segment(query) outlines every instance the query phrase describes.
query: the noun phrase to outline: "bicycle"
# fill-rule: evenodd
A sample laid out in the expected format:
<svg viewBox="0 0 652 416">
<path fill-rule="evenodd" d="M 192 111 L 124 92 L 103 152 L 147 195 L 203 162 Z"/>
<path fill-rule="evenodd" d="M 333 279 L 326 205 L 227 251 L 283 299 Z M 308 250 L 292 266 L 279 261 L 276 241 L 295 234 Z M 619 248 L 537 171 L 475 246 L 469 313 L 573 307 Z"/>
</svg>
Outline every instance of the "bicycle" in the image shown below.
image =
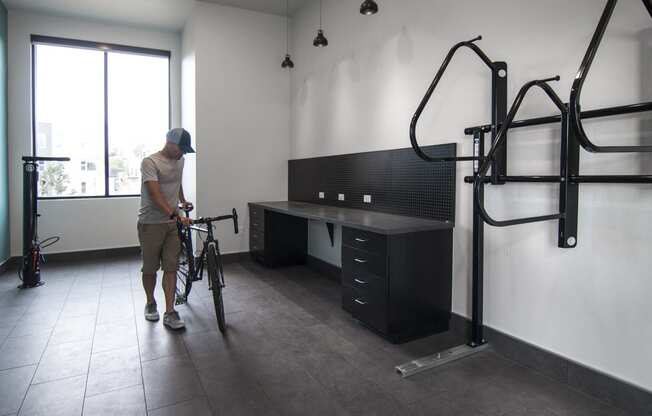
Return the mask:
<svg viewBox="0 0 652 416">
<path fill-rule="evenodd" d="M 234 224 L 234 232 L 238 235 L 238 214 L 234 207 L 231 215 L 193 219 L 192 225 L 186 228 L 179 223 L 179 230 L 182 247 L 179 271 L 177 273 L 177 295 L 176 304 L 182 304 L 187 302 L 194 281 L 202 280 L 205 267 L 209 278 L 209 289 L 212 293 L 219 330 L 223 333 L 226 331 L 226 326 L 222 292 L 225 286 L 224 276 L 221 255 L 218 241 L 214 238 L 213 229 L 213 223 L 226 220 L 232 219 Z M 192 230 L 206 234 L 206 238 L 203 242 L 200 256 L 195 258 L 192 242 Z M 190 210 L 183 210 L 188 217 Z M 206 228 L 194 226 L 204 224 Z"/>
</svg>

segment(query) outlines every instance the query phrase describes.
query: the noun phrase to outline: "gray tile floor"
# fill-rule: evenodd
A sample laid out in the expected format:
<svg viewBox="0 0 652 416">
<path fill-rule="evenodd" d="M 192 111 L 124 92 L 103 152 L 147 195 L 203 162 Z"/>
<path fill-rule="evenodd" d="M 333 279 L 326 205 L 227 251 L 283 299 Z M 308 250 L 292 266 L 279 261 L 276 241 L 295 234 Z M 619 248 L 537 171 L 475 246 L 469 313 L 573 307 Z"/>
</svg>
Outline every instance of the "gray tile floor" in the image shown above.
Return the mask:
<svg viewBox="0 0 652 416">
<path fill-rule="evenodd" d="M 403 380 L 393 370 L 394 365 L 461 342 L 455 334 L 445 333 L 398 346 L 386 342 L 359 325 L 340 309 L 339 285 L 303 267 L 269 270 L 250 262 L 226 265 L 226 299 L 228 331 L 226 338 L 217 331 L 210 293 L 202 282 L 194 287 L 188 304 L 178 309 L 188 324 L 184 332 L 170 332 L 160 323 L 146 322 L 142 316 L 144 297 L 140 284 L 138 259 L 126 258 L 85 263 L 45 265 L 43 275 L 46 285 L 33 290 L 17 291 L 17 277 L 11 273 L 0 276 L 0 415 L 141 415 L 160 416 L 249 415 L 416 415 L 537 416 L 626 415 L 621 411 L 569 389 L 541 375 L 488 352 Z"/>
</svg>

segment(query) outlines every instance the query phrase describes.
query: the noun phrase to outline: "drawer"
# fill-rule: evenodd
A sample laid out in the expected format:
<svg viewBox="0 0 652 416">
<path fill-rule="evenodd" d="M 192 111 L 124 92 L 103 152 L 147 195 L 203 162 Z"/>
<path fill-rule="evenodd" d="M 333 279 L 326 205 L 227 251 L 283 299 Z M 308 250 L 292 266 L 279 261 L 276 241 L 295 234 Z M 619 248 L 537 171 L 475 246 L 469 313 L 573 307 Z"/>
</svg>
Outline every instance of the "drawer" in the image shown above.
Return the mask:
<svg viewBox="0 0 652 416">
<path fill-rule="evenodd" d="M 352 316 L 367 325 L 383 333 L 387 333 L 387 311 L 385 299 L 378 299 L 367 296 L 352 288 L 344 286 L 342 292 L 342 303 L 343 309 L 352 314 Z"/>
<path fill-rule="evenodd" d="M 250 205 L 250 227 L 263 231 L 264 229 L 264 210 L 262 207 L 254 205 Z"/>
<path fill-rule="evenodd" d="M 343 246 L 342 249 L 342 271 L 343 275 L 347 274 L 360 276 L 366 278 L 375 278 L 385 281 L 387 276 L 386 257 L 373 254 L 365 251 Z"/>
<path fill-rule="evenodd" d="M 375 233 L 343 226 L 342 240 L 344 245 L 376 254 L 381 256 L 385 256 L 387 239 L 385 235 Z"/>
<path fill-rule="evenodd" d="M 260 251 L 264 250 L 264 234 L 256 230 L 251 229 L 249 237 L 250 237 L 250 251 Z"/>
<path fill-rule="evenodd" d="M 255 219 L 257 218 L 253 217 L 250 220 L 250 225 L 251 229 L 257 230 L 261 232 L 265 231 L 264 230 L 264 220 L 260 219 Z"/>
<path fill-rule="evenodd" d="M 387 298 L 387 284 L 386 280 L 377 277 L 370 274 L 361 275 L 354 272 L 344 271 L 342 273 L 342 285 L 356 289 L 359 293 L 375 298 Z"/>
</svg>

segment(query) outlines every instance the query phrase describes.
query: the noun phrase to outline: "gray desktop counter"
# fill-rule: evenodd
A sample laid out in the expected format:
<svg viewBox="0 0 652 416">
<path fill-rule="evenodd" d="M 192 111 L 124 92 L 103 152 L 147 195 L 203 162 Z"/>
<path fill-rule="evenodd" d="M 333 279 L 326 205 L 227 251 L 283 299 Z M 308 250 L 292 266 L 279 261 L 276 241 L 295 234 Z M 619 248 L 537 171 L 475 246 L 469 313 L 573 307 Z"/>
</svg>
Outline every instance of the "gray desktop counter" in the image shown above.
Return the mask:
<svg viewBox="0 0 652 416">
<path fill-rule="evenodd" d="M 300 202 L 290 201 L 278 201 L 274 202 L 258 202 L 250 204 L 272 211 L 303 218 L 326 222 L 373 232 L 385 235 L 401 234 L 405 233 L 446 229 L 452 229 L 455 225 L 449 221 L 444 222 L 430 219 L 389 214 L 380 212 Z"/>
</svg>

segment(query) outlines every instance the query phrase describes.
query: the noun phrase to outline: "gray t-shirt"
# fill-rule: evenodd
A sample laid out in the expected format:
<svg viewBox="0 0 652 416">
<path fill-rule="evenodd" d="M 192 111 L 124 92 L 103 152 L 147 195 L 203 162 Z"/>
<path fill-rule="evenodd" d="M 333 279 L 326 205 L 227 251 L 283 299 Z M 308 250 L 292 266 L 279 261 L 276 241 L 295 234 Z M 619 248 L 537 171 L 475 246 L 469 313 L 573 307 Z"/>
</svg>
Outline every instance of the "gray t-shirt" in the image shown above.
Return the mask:
<svg viewBox="0 0 652 416">
<path fill-rule="evenodd" d="M 169 159 L 159 151 L 149 156 L 144 158 L 141 164 L 141 174 L 142 178 L 141 187 L 141 203 L 138 218 L 138 222 L 144 224 L 153 224 L 171 222 L 170 218 L 160 208 L 151 198 L 145 183 L 149 181 L 158 181 L 160 186 L 161 191 L 171 209 L 176 209 L 179 200 L 184 162 L 184 158 L 177 160 Z"/>
</svg>

